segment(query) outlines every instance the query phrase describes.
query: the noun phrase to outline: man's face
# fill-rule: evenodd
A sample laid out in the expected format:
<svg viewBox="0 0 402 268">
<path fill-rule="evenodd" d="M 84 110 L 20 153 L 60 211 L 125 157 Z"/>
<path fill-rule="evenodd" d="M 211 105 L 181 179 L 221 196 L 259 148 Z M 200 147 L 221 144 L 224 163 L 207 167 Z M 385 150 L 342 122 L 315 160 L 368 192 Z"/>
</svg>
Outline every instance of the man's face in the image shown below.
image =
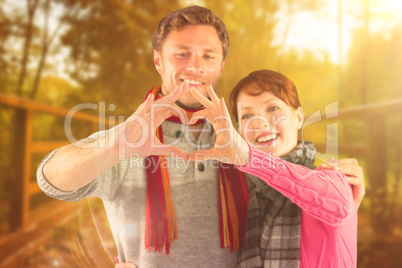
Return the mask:
<svg viewBox="0 0 402 268">
<path fill-rule="evenodd" d="M 194 26 L 187 26 L 183 29 L 179 31 L 173 31 L 166 37 L 163 45 L 161 51 L 154 51 L 154 60 L 157 71 L 160 73 L 162 80 L 162 93 L 164 96 L 168 94 L 185 81 L 189 81 L 189 88 L 194 87 L 205 96 L 207 96 L 207 88 L 210 84 L 216 89 L 217 82 L 222 72 L 224 65 L 222 44 L 214 27 L 207 25 L 196 25 Z M 203 106 L 194 98 L 189 89 L 186 89 L 178 101 L 178 105 L 187 108 L 199 108 Z"/>
</svg>

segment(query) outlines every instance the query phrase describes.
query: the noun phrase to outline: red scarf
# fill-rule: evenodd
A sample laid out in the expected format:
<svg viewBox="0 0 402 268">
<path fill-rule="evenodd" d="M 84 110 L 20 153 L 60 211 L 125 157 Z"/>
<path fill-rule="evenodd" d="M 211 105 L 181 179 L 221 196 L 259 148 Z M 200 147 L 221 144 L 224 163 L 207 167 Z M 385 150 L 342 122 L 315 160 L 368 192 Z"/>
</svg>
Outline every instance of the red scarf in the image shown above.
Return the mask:
<svg viewBox="0 0 402 268">
<path fill-rule="evenodd" d="M 152 156 L 147 157 L 147 186 L 146 209 L 145 246 L 149 251 L 152 247 L 156 251 L 164 250 L 166 254 L 169 254 L 171 241 L 177 240 L 177 220 L 171 195 L 169 177 L 165 156 Z M 245 234 L 249 194 L 243 173 L 237 170 L 234 165 L 225 164 L 220 162 L 219 167 L 218 192 L 219 200 L 220 228 L 221 248 L 230 246 L 232 251 L 238 249 L 241 243 L 244 239 Z M 160 98 L 161 87 L 159 86 L 150 90 L 147 95 L 154 94 L 155 99 Z M 162 128 L 160 126 L 156 131 L 156 135 L 163 144 L 163 135 Z M 174 122 L 181 122 L 178 117 L 172 116 L 166 120 Z M 199 110 L 190 110 L 186 109 L 187 115 L 190 119 L 192 114 Z M 203 120 L 199 120 L 196 124 L 205 122 Z"/>
</svg>

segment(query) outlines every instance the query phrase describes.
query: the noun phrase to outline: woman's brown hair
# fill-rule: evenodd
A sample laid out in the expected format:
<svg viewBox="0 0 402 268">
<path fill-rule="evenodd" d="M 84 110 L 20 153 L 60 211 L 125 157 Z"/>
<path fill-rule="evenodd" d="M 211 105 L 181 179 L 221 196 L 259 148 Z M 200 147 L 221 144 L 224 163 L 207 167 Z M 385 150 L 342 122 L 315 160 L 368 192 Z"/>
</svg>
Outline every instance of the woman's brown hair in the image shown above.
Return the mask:
<svg viewBox="0 0 402 268">
<path fill-rule="evenodd" d="M 238 121 L 237 104 L 237 100 L 240 92 L 244 92 L 245 94 L 253 96 L 257 96 L 261 94 L 265 91 L 267 92 L 271 92 L 277 97 L 283 101 L 288 105 L 296 109 L 301 106 L 296 87 L 290 79 L 283 75 L 277 72 L 270 70 L 259 70 L 251 73 L 247 76 L 240 80 L 230 93 L 229 102 L 229 108 L 236 121 Z"/>
</svg>

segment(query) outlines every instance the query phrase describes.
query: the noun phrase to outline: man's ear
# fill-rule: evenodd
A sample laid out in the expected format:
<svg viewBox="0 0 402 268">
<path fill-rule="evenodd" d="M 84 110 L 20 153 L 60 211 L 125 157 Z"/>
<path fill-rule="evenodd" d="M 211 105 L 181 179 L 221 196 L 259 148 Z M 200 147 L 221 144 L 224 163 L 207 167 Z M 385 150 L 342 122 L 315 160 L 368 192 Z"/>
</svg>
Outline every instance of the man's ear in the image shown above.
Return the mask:
<svg viewBox="0 0 402 268">
<path fill-rule="evenodd" d="M 219 77 L 221 77 L 223 69 L 225 65 L 226 61 L 226 60 L 227 59 L 223 60 L 220 71 Z"/>
<path fill-rule="evenodd" d="M 155 50 L 153 52 L 154 57 L 154 61 L 155 67 L 159 74 L 161 74 L 161 68 L 162 70 L 161 61 L 161 53 Z"/>
<path fill-rule="evenodd" d="M 303 110 L 301 106 L 299 106 L 296 112 L 297 120 L 297 125 L 298 129 L 301 129 L 303 125 L 304 119 L 304 115 Z"/>
</svg>

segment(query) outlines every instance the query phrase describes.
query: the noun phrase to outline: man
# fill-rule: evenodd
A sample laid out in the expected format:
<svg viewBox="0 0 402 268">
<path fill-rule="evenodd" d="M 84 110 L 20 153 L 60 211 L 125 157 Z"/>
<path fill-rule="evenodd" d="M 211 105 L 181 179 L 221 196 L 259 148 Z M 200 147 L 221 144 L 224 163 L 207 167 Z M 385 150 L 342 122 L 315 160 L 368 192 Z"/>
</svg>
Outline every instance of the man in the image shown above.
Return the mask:
<svg viewBox="0 0 402 268">
<path fill-rule="evenodd" d="M 102 198 L 119 253 L 119 263 L 130 262 L 142 267 L 232 267 L 236 265 L 237 252 L 230 249 L 235 249 L 233 234 L 226 232 L 227 218 L 221 211 L 222 206 L 229 206 L 217 183 L 220 179 L 218 164 L 213 161 L 184 162 L 188 154 L 197 150 L 207 150 L 213 147 L 211 124 L 201 121 L 190 126 L 186 125 L 193 112 L 203 107 L 189 91 L 193 87 L 207 97 L 207 88 L 210 84 L 215 88 L 224 66 L 229 46 L 229 38 L 224 24 L 209 9 L 193 6 L 172 12 L 162 19 L 153 35 L 154 64 L 162 79 L 162 86 L 154 88 L 132 116 L 123 123 L 107 131 L 94 134 L 83 140 L 56 150 L 48 155 L 38 168 L 38 183 L 43 191 L 52 197 L 68 201 L 74 201 L 93 196 Z M 156 157 L 152 155 L 169 155 L 169 157 Z"/>
<path fill-rule="evenodd" d="M 190 7 L 171 13 L 161 20 L 153 37 L 155 67 L 162 77 L 161 98 L 155 102 L 160 105 L 153 112 L 150 106 L 153 96 L 149 95 L 147 99 L 127 121 L 104 133 L 97 133 L 84 140 L 57 150 L 46 157 L 38 170 L 38 182 L 45 193 L 55 198 L 70 201 L 76 201 L 89 196 L 102 197 L 119 254 L 119 262 L 131 262 L 140 267 L 167 267 L 200 266 L 233 267 L 236 262 L 236 253 L 231 252 L 230 248 L 220 249 L 217 176 L 218 170 L 212 161 L 184 162 L 180 159 L 166 158 L 170 180 L 170 191 L 177 220 L 177 240 L 172 241 L 169 254 L 154 251 L 155 246 L 150 243 L 151 252 L 147 250 L 145 241 L 147 205 L 147 187 L 147 164 L 146 157 L 151 155 L 168 154 L 172 151 L 174 155 L 183 157 L 195 150 L 212 148 L 210 125 L 201 123 L 187 127 L 182 124 L 164 120 L 176 114 L 185 124 L 188 119 L 181 116 L 181 108 L 173 109 L 169 106 L 175 102 L 183 108 L 190 109 L 201 108 L 201 104 L 191 94 L 189 88 L 194 87 L 206 96 L 207 86 L 211 85 L 215 88 L 224 66 L 229 44 L 229 39 L 224 24 L 210 10 L 199 7 Z M 159 140 L 150 138 L 161 123 L 164 144 L 176 143 L 176 147 L 159 146 Z M 142 138 L 145 143 L 140 147 L 136 145 L 141 143 Z M 161 250 L 169 250 L 162 245 Z M 148 127 L 155 123 L 155 128 Z M 159 116 L 152 116 L 151 112 Z"/>
</svg>

